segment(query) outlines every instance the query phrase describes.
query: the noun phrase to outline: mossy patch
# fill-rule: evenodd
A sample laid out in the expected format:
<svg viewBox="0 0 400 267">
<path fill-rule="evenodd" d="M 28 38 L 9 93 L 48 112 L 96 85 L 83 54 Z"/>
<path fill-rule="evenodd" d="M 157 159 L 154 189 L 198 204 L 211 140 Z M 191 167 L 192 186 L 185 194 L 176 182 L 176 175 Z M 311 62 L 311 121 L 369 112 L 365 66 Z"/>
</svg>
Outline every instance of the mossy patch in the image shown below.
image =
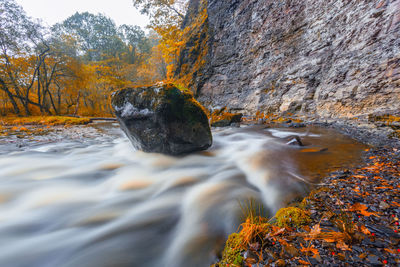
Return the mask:
<svg viewBox="0 0 400 267">
<path fill-rule="evenodd" d="M 275 216 L 276 220 L 276 225 L 280 227 L 299 227 L 303 225 L 305 225 L 311 222 L 310 213 L 302 209 L 295 207 L 289 207 L 287 208 L 283 208 L 278 211 Z"/>
<path fill-rule="evenodd" d="M 243 261 L 244 259 L 242 255 L 243 249 L 241 249 L 241 246 L 243 242 L 240 234 L 236 233 L 232 233 L 229 237 L 226 243 L 225 248 L 222 254 L 222 258 L 218 265 L 216 266 L 241 266 L 243 265 Z"/>
</svg>

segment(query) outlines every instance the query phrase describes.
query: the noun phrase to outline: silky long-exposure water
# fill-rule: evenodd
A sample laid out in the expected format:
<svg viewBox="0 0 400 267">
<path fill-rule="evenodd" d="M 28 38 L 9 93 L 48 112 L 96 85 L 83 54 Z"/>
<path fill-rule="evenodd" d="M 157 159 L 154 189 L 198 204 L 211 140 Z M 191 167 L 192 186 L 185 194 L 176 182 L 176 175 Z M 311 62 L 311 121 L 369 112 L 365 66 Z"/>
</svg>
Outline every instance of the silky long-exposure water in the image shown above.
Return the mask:
<svg viewBox="0 0 400 267">
<path fill-rule="evenodd" d="M 291 129 L 271 129 L 260 127 L 227 128 L 213 131 L 214 145 L 208 151 L 180 157 L 172 157 L 135 151 L 128 140 L 119 129 L 117 124 L 102 123 L 88 127 L 73 127 L 48 139 L 17 141 L 11 137 L 0 139 L 0 266 L 69 266 L 127 266 L 156 267 L 209 266 L 228 234 L 237 230 L 243 216 L 239 203 L 253 199 L 261 202 L 268 213 L 272 214 L 289 201 L 303 194 L 324 175 L 333 170 L 357 163 L 364 146 L 335 132 L 317 128 Z M 305 146 L 301 147 L 286 144 L 293 135 L 299 135 Z"/>
</svg>

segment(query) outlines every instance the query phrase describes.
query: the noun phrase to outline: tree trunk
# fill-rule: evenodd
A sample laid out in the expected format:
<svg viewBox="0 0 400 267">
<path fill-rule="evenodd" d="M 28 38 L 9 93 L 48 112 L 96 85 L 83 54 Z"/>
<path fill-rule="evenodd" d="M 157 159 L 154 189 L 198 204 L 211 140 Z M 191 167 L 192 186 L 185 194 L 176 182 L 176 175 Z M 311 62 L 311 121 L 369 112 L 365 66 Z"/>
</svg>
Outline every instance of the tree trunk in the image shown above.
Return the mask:
<svg viewBox="0 0 400 267">
<path fill-rule="evenodd" d="M 80 92 L 79 90 L 76 103 L 75 110 L 73 115 L 76 116 L 78 112 L 80 99 Z"/>
<path fill-rule="evenodd" d="M 14 110 L 17 115 L 20 115 L 20 110 L 17 103 L 16 102 L 12 94 L 9 90 L 7 86 L 4 81 L 0 78 L 0 84 L 1 84 L 3 89 L 6 93 L 9 98 L 9 99 L 13 106 Z"/>
</svg>

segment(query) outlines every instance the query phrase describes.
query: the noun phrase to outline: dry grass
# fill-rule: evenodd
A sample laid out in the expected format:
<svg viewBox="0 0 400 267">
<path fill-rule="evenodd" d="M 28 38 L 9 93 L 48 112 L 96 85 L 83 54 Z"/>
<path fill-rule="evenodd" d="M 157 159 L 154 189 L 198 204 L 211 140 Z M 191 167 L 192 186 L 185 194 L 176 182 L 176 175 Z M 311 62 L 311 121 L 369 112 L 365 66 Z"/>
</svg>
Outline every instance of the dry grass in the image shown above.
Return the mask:
<svg viewBox="0 0 400 267">
<path fill-rule="evenodd" d="M 0 117 L 0 125 L 5 126 L 18 126 L 25 125 L 46 126 L 69 125 L 84 125 L 89 123 L 92 121 L 88 118 L 80 118 L 61 116 L 33 116 L 29 117 Z"/>
</svg>

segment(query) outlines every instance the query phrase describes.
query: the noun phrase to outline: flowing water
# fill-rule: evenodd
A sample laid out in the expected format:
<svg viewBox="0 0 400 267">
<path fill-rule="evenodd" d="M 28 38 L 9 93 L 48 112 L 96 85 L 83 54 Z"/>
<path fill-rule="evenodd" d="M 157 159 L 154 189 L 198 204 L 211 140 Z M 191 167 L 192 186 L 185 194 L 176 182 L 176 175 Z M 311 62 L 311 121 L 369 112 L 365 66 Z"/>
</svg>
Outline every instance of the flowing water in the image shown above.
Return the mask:
<svg viewBox="0 0 400 267">
<path fill-rule="evenodd" d="M 317 128 L 291 129 L 268 129 L 261 127 L 226 128 L 214 131 L 214 144 L 209 151 L 180 157 L 172 157 L 135 151 L 116 123 L 99 123 L 90 127 L 74 127 L 36 140 L 0 139 L 0 266 L 38 266 L 42 267 L 81 266 L 126 266 L 155 267 L 208 266 L 215 258 L 215 254 L 229 233 L 236 231 L 244 215 L 239 203 L 255 199 L 262 203 L 270 215 L 295 197 L 303 194 L 324 175 L 330 171 L 357 163 L 364 146 L 335 132 Z M 286 144 L 292 135 L 299 135 L 306 147 L 292 146 Z"/>
</svg>

